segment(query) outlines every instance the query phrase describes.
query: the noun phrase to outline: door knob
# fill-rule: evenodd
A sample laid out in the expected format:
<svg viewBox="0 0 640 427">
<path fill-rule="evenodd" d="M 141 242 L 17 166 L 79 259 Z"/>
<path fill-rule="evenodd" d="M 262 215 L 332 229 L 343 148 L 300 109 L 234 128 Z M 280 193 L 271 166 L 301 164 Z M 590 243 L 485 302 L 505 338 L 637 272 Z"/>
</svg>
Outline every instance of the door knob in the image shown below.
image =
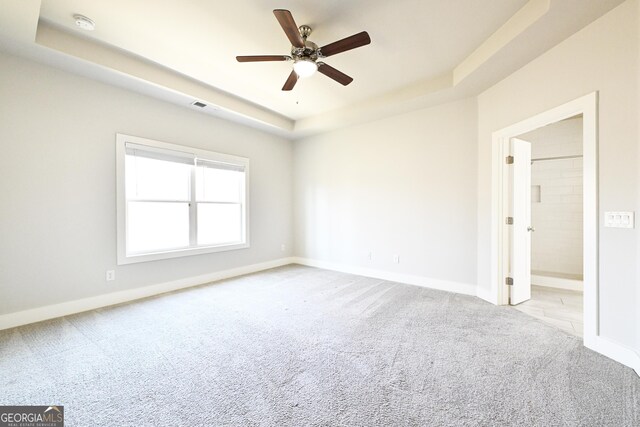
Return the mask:
<svg viewBox="0 0 640 427">
<path fill-rule="evenodd" d="M 535 228 L 531 226 L 528 226 L 527 229 L 528 232 L 535 232 Z"/>
</svg>

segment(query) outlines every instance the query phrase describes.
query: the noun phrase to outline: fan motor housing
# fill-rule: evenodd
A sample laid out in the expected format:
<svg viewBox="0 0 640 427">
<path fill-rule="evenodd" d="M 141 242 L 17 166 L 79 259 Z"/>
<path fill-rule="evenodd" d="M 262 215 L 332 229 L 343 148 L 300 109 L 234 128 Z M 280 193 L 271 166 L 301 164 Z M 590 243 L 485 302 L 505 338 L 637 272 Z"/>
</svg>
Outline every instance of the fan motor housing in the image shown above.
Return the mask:
<svg viewBox="0 0 640 427">
<path fill-rule="evenodd" d="M 299 48 L 292 45 L 291 51 L 291 55 L 294 60 L 305 59 L 310 59 L 314 61 L 320 57 L 319 52 L 318 45 L 306 38 L 311 34 L 312 30 L 308 25 L 301 25 L 298 29 L 304 41 L 305 48 Z"/>
<path fill-rule="evenodd" d="M 314 43 L 306 39 L 304 40 L 305 46 L 304 48 L 299 48 L 292 46 L 291 52 L 291 56 L 295 59 L 308 58 L 315 60 L 319 57 L 318 52 L 318 46 Z"/>
</svg>

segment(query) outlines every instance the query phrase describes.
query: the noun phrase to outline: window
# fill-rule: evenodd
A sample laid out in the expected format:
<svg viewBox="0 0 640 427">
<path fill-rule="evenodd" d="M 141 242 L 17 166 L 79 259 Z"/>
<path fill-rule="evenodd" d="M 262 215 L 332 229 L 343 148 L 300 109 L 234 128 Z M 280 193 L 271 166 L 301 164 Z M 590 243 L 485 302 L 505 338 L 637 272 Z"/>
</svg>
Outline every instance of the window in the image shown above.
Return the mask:
<svg viewBox="0 0 640 427">
<path fill-rule="evenodd" d="M 118 264 L 124 264 L 235 249 L 248 247 L 247 192 L 249 159 L 119 134 L 117 140 L 118 244 Z"/>
</svg>

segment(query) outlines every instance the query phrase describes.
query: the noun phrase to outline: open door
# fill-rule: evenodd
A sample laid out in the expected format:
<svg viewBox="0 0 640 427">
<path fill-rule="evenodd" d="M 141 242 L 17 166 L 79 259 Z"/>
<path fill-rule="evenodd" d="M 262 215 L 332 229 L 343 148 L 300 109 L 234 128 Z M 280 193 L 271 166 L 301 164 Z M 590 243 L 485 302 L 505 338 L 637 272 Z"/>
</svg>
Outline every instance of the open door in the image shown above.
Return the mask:
<svg viewBox="0 0 640 427">
<path fill-rule="evenodd" d="M 531 143 L 513 137 L 510 141 L 512 161 L 511 168 L 510 209 L 512 220 L 510 228 L 510 276 L 512 280 L 510 288 L 510 304 L 515 305 L 531 299 L 531 234 L 534 230 L 531 225 Z"/>
</svg>

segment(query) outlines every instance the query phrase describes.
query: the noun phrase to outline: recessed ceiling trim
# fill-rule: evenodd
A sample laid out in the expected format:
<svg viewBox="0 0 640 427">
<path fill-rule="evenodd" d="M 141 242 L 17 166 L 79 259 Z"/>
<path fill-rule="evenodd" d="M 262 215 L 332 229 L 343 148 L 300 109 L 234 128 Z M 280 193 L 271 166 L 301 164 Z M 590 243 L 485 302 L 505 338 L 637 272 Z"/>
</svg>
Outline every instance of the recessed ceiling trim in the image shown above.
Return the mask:
<svg viewBox="0 0 640 427">
<path fill-rule="evenodd" d="M 404 113 L 412 109 L 425 107 L 431 104 L 426 98 L 433 94 L 440 93 L 441 97 L 435 97 L 430 101 L 440 100 L 452 94 L 444 93 L 448 89 L 453 89 L 452 73 L 446 73 L 438 77 L 406 86 L 396 91 L 344 108 L 327 112 L 323 114 L 297 120 L 295 124 L 295 132 L 297 137 L 306 136 L 323 131 L 331 130 L 391 115 Z"/>
<path fill-rule="evenodd" d="M 162 89 L 178 92 L 217 106 L 224 110 L 233 112 L 243 117 L 286 131 L 293 131 L 294 121 L 288 118 L 190 78 L 151 62 L 106 45 L 94 41 L 85 37 L 79 37 L 49 24 L 44 21 L 40 21 L 36 37 L 36 43 L 40 45 L 113 70 L 150 83 Z"/>
<path fill-rule="evenodd" d="M 624 1 L 620 0 L 533 0 L 517 0 L 517 6 L 524 5 L 484 42 L 476 38 L 479 44 L 473 52 L 456 65 L 438 76 L 427 72 L 417 79 L 408 79 L 405 87 L 394 85 L 393 91 L 379 92 L 371 97 L 358 97 L 346 104 L 338 97 L 335 105 L 321 105 L 314 109 L 315 113 L 295 113 L 290 109 L 273 110 L 265 107 L 275 105 L 265 101 L 264 92 L 247 99 L 215 86 L 226 82 L 222 74 L 206 83 L 201 79 L 204 74 L 189 74 L 189 69 L 176 66 L 176 62 L 162 62 L 163 55 L 141 56 L 145 50 L 124 50 L 101 40 L 106 39 L 97 34 L 97 38 L 88 37 L 88 33 L 77 31 L 69 19 L 74 11 L 61 9 L 64 13 L 55 19 L 55 14 L 40 15 L 61 1 L 17 0 L 3 3 L 0 9 L 0 49 L 80 75 L 183 106 L 188 106 L 195 98 L 208 105 L 201 112 L 234 121 L 288 138 L 293 138 L 361 123 L 478 94 Z M 101 20 L 109 13 L 101 13 L 92 9 L 91 14 Z M 306 106 L 317 100 L 310 96 L 299 103 Z M 232 73 L 235 77 L 233 82 L 244 81 Z M 235 86 L 226 86 L 232 92 Z M 291 104 L 299 105 L 296 98 Z M 155 58 L 161 62 L 155 62 L 148 58 Z M 383 32 L 380 38 L 384 42 Z"/>
<path fill-rule="evenodd" d="M 457 85 L 465 78 L 471 74 L 514 39 L 521 34 L 548 12 L 550 8 L 550 0 L 531 0 L 523 7 L 485 41 L 470 55 L 459 64 L 453 71 L 453 84 Z"/>
</svg>

